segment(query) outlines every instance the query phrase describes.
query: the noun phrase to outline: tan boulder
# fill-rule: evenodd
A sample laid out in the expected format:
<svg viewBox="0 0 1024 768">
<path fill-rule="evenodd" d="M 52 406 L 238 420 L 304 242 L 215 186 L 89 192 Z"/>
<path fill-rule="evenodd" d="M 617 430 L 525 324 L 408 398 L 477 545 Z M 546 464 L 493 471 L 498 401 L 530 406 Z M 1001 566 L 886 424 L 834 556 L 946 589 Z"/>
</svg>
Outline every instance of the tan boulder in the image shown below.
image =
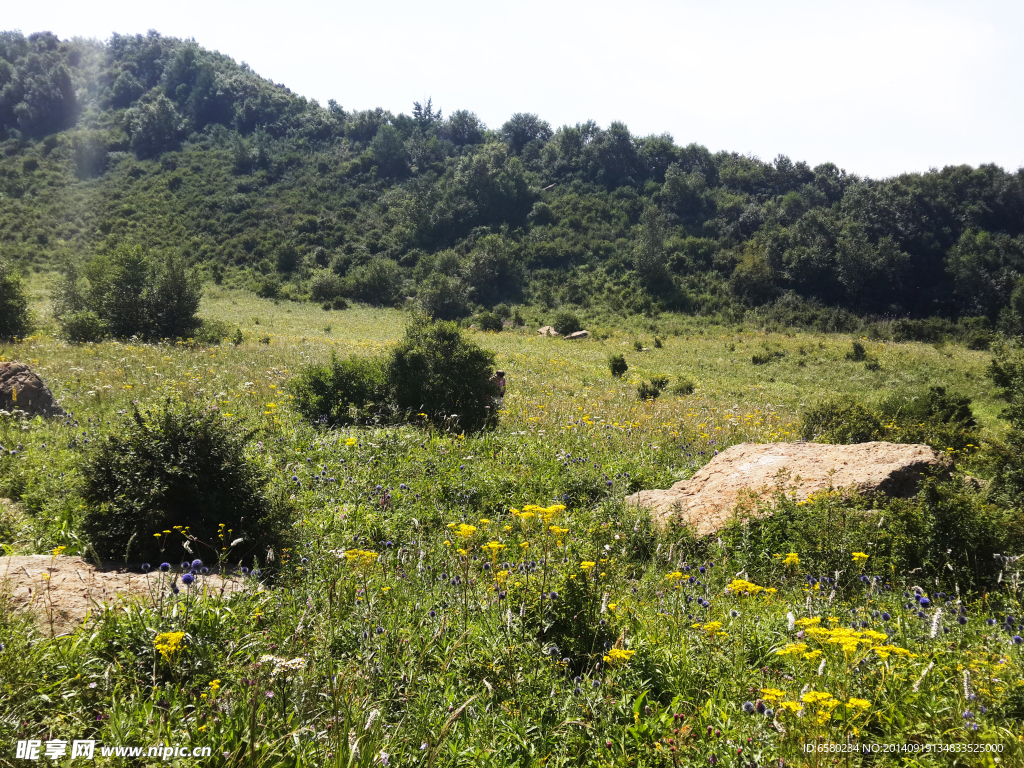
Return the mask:
<svg viewBox="0 0 1024 768">
<path fill-rule="evenodd" d="M 714 533 L 722 528 L 740 501 L 747 499 L 771 501 L 780 488 L 800 501 L 828 488 L 843 489 L 861 494 L 879 492 L 892 496 L 907 497 L 915 494 L 925 474 L 936 472 L 948 476 L 951 466 L 941 454 L 928 446 L 872 442 L 850 445 L 832 445 L 813 443 L 738 444 L 723 451 L 691 478 L 677 483 L 668 489 L 643 490 L 626 497 L 626 503 L 650 508 L 656 521 L 662 524 L 678 512 L 681 520 L 694 527 L 699 535 Z"/>
<path fill-rule="evenodd" d="M 64 415 L 64 411 L 56 401 L 50 391 L 39 377 L 25 363 L 11 362 L 0 362 L 0 410 L 10 411 L 19 410 L 31 415 L 58 416 Z"/>
<path fill-rule="evenodd" d="M 589 337 L 589 331 L 585 330 L 581 330 L 570 334 L 565 335 L 565 340 L 581 340 L 585 339 Z"/>
<path fill-rule="evenodd" d="M 562 336 L 551 326 L 544 326 L 539 328 L 537 332 L 539 336 L 551 337 L 555 337 Z"/>
</svg>

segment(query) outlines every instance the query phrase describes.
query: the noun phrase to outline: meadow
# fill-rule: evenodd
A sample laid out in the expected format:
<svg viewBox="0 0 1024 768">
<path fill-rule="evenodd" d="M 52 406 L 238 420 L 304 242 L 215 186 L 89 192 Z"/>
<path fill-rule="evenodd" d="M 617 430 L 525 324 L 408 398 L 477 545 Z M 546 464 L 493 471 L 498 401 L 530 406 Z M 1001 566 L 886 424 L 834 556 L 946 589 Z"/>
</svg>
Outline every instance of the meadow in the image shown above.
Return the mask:
<svg viewBox="0 0 1024 768">
<path fill-rule="evenodd" d="M 370 765 L 687 765 L 1024 765 L 1024 681 L 1016 559 L 997 560 L 998 578 L 981 583 L 954 549 L 933 551 L 918 571 L 909 567 L 905 538 L 941 536 L 909 525 L 940 503 L 973 510 L 980 503 L 964 483 L 879 511 L 833 493 L 803 505 L 779 501 L 794 530 L 753 534 L 740 522 L 710 541 L 653 525 L 648 515 L 623 505 L 625 494 L 687 478 L 721 449 L 735 443 L 796 440 L 800 410 L 826 395 L 846 393 L 866 400 L 940 384 L 970 396 L 984 436 L 999 435 L 1001 405 L 985 372 L 990 354 L 957 346 L 862 341 L 874 366 L 847 359 L 852 337 L 711 323 L 694 317 L 636 318 L 583 343 L 536 337 L 540 311 L 530 310 L 525 328 L 499 333 L 466 332 L 495 354 L 509 381 L 500 426 L 483 435 L 453 435 L 411 426 L 317 430 L 292 411 L 288 382 L 302 366 L 331 355 L 380 353 L 401 336 L 408 313 L 359 307 L 340 312 L 211 287 L 200 314 L 242 331 L 240 344 L 67 344 L 43 332 L 0 353 L 33 365 L 72 416 L 62 420 L 0 420 L 0 494 L 17 500 L 19 512 L 0 523 L 6 550 L 90 555 L 79 528 L 83 509 L 77 467 L 90 446 L 129 416 L 133 404 L 154 408 L 169 397 L 198 400 L 252 433 L 249 449 L 295 512 L 294 547 L 239 559 L 228 535 L 183 549 L 178 529 L 166 535 L 167 571 L 149 570 L 154 597 L 102 611 L 75 634 L 51 639 L 27 617 L 0 611 L 0 764 L 26 765 L 12 756 L 16 741 L 94 739 L 103 744 L 210 746 L 211 757 L 159 759 L 96 756 L 96 764 L 285 766 Z M 181 558 L 244 576 L 246 587 L 227 599 L 207 593 L 201 573 L 185 588 Z M 637 384 L 658 374 L 695 383 L 693 394 L 638 400 Z M 630 370 L 614 379 L 606 359 L 624 353 Z M 44 285 L 35 283 L 37 315 L 46 316 Z"/>
</svg>

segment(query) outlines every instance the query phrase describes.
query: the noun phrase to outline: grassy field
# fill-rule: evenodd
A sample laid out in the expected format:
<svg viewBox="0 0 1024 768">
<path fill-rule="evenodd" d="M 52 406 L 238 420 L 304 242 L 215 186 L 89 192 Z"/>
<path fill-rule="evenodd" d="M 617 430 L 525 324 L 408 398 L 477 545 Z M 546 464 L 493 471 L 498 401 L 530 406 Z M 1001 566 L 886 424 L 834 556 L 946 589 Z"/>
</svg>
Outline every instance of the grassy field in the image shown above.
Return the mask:
<svg viewBox="0 0 1024 768">
<path fill-rule="evenodd" d="M 275 570 L 273 581 L 249 575 L 249 588 L 225 601 L 205 594 L 201 582 L 172 594 L 170 573 L 149 575 L 161 599 L 103 612 L 77 634 L 49 640 L 20 615 L 0 617 L 0 764 L 25 765 L 13 755 L 18 740 L 94 739 L 105 745 L 210 746 L 210 757 L 130 758 L 96 755 L 97 765 L 623 765 L 1024 765 L 1024 705 L 1017 574 L 1012 562 L 986 590 L 976 590 L 952 547 L 927 574 L 900 570 L 907 539 L 937 535 L 900 521 L 931 514 L 928 499 L 897 506 L 861 527 L 870 511 L 835 494 L 784 509 L 801 533 L 754 540 L 739 526 L 720 539 L 696 541 L 683 530 L 662 530 L 621 502 L 626 493 L 687 477 L 726 445 L 796 439 L 799 411 L 827 395 L 846 392 L 867 401 L 936 384 L 970 395 L 984 435 L 998 434 L 1000 404 L 984 371 L 990 355 L 956 346 L 862 342 L 877 366 L 847 360 L 851 337 L 707 325 L 694 318 L 645 319 L 603 339 L 573 343 L 534 336 L 535 326 L 501 334 L 469 332 L 471 339 L 494 351 L 510 383 L 499 429 L 481 436 L 450 435 L 408 427 L 315 431 L 291 409 L 287 382 L 305 364 L 338 355 L 378 353 L 401 336 L 408 314 L 361 308 L 338 312 L 213 288 L 201 313 L 243 330 L 243 343 L 206 347 L 113 343 L 71 346 L 45 334 L 0 349 L 2 357 L 31 363 L 74 417 L 65 421 L 1 422 L 0 488 L 22 511 L 0 525 L 11 551 L 88 553 L 79 531 L 83 509 L 77 468 L 96 440 L 117 427 L 134 402 L 153 408 L 170 395 L 198 399 L 253 433 L 250 451 L 294 509 L 296 545 L 274 559 L 240 562 L 216 542 L 193 542 L 208 567 Z M 694 382 L 694 394 L 638 401 L 636 384 L 658 374 Z M 984 504 L 959 486 L 940 503 L 973 510 Z M 610 377 L 607 356 L 624 353 L 631 369 L 621 380 Z M 169 564 L 186 555 L 176 532 L 167 538 Z M 45 291 L 36 283 L 37 309 L 45 317 Z"/>
</svg>

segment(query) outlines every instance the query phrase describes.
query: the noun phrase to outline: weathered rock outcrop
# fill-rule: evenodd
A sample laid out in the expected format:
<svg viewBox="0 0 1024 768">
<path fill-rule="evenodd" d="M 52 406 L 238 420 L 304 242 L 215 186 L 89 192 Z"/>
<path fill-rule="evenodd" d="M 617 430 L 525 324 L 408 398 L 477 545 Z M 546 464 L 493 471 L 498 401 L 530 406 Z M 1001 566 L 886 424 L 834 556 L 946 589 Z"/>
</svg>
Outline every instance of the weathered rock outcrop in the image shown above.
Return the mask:
<svg viewBox="0 0 1024 768">
<path fill-rule="evenodd" d="M 677 513 L 701 535 L 712 533 L 722 528 L 739 501 L 752 496 L 759 500 L 771 499 L 780 487 L 800 501 L 829 488 L 844 489 L 858 493 L 880 492 L 892 496 L 908 497 L 915 493 L 925 475 L 937 472 L 948 476 L 951 466 L 941 454 L 928 446 L 871 442 L 851 445 L 832 445 L 811 443 L 739 444 L 725 450 L 688 480 L 680 481 L 667 490 L 642 490 L 627 497 L 627 503 L 651 508 L 657 522 L 663 523 Z"/>
<path fill-rule="evenodd" d="M 567 340 L 581 340 L 589 338 L 589 330 L 582 330 L 566 335 L 564 338 Z"/>
<path fill-rule="evenodd" d="M 26 412 L 30 415 L 61 416 L 64 412 L 42 380 L 25 363 L 9 362 L 0 362 L 0 410 L 12 411 L 16 409 Z"/>
<path fill-rule="evenodd" d="M 539 336 L 553 337 L 557 337 L 561 335 L 551 326 L 544 326 L 539 328 L 537 332 Z"/>
</svg>

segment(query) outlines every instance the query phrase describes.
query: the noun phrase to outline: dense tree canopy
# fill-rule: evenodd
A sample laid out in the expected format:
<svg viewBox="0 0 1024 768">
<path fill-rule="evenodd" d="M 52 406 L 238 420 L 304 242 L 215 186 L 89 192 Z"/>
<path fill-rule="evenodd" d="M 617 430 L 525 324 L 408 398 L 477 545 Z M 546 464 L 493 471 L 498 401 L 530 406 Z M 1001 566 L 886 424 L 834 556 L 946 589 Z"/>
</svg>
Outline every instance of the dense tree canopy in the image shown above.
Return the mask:
<svg viewBox="0 0 1024 768">
<path fill-rule="evenodd" d="M 26 269 L 44 268 L 65 248 L 91 259 L 132 241 L 155 256 L 187 250 L 191 263 L 240 284 L 291 297 L 340 295 L 384 305 L 417 294 L 446 318 L 509 300 L 552 305 L 598 303 L 626 312 L 660 307 L 703 312 L 782 301 L 812 301 L 866 315 L 984 317 L 990 323 L 1013 324 L 1024 270 L 1024 171 L 960 166 L 880 180 L 859 177 L 827 163 L 815 167 L 781 156 L 771 161 L 677 143 L 670 135 L 636 136 L 620 121 L 603 128 L 591 120 L 554 129 L 537 114 L 519 113 L 491 131 L 468 109 L 441 110 L 429 98 L 414 103 L 411 116 L 378 109 L 355 111 L 305 100 L 223 55 L 159 34 L 112 36 L 108 42 L 0 33 L 0 253 Z"/>
</svg>

